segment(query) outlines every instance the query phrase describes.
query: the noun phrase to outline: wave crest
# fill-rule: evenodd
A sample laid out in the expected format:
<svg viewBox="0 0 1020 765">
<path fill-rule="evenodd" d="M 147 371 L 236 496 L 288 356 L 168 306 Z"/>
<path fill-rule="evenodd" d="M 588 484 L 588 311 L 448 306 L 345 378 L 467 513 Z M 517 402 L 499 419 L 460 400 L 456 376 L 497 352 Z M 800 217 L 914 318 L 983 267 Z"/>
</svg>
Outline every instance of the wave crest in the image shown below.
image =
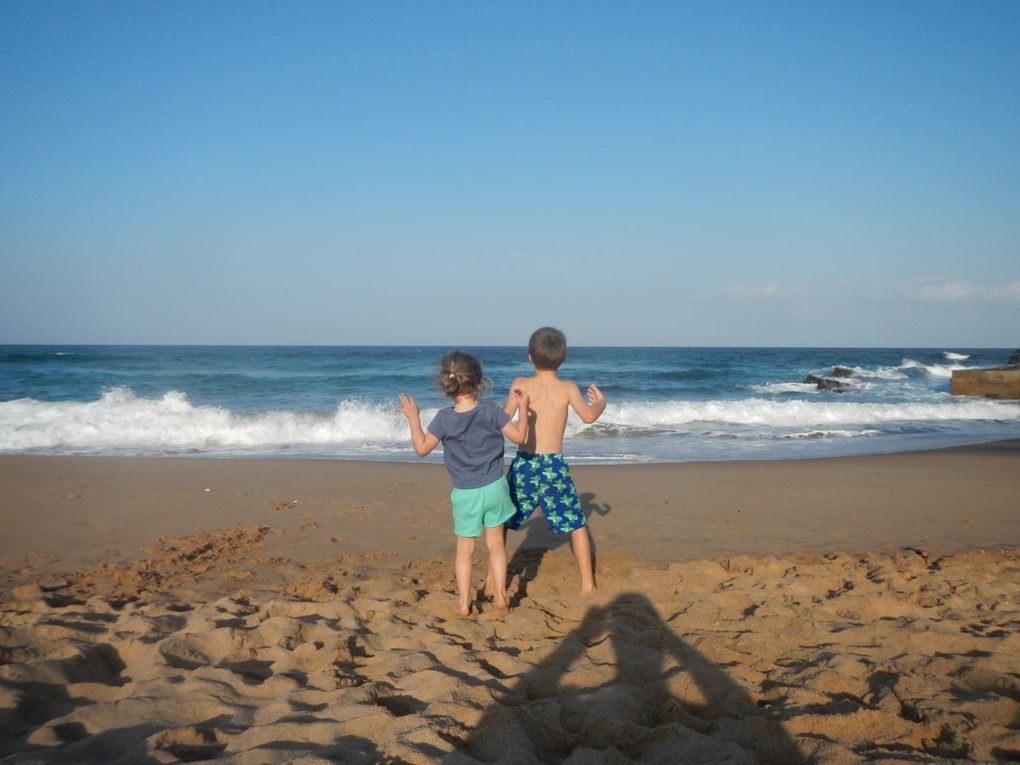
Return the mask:
<svg viewBox="0 0 1020 765">
<path fill-rule="evenodd" d="M 920 421 L 937 422 L 987 420 L 1020 420 L 1020 404 L 985 400 L 951 400 L 935 403 L 904 403 L 898 404 L 792 400 L 788 401 L 754 398 L 725 401 L 671 401 L 659 403 L 622 403 L 608 408 L 601 421 L 616 426 L 661 427 L 683 426 L 693 423 L 716 423 L 779 427 L 818 427 L 832 424 L 845 425 L 865 425 L 889 422 Z"/>
<path fill-rule="evenodd" d="M 966 369 L 967 367 L 961 364 L 926 364 L 906 357 L 898 368 L 902 370 L 918 369 L 933 377 L 951 379 L 953 371 Z"/>
<path fill-rule="evenodd" d="M 21 399 L 0 403 L 0 451 L 53 450 L 119 450 L 148 452 L 287 447 L 295 445 L 371 444 L 393 444 L 407 440 L 407 431 L 403 419 L 391 406 L 350 399 L 339 402 L 336 410 L 328 415 L 293 411 L 272 411 L 260 413 L 238 413 L 216 406 L 193 405 L 180 391 L 170 391 L 158 398 L 150 399 L 137 396 L 129 388 L 119 387 L 106 391 L 99 400 L 88 402 L 43 402 L 30 399 Z"/>
<path fill-rule="evenodd" d="M 310 454 L 328 456 L 411 455 L 406 423 L 390 404 L 353 399 L 340 400 L 333 412 L 318 413 L 283 410 L 251 413 L 235 412 L 223 407 L 192 404 L 181 391 L 170 391 L 157 398 L 143 398 L 124 387 L 107 390 L 99 400 L 87 402 L 47 402 L 24 398 L 0 403 L 0 452 L 92 453 L 99 454 Z M 567 438 L 580 438 L 580 443 L 609 438 L 658 438 L 682 435 L 716 438 L 753 438 L 838 439 L 895 431 L 903 422 L 919 432 L 950 430 L 965 421 L 1020 422 L 1020 403 L 971 399 L 905 403 L 870 403 L 826 400 L 781 400 L 755 397 L 734 400 L 634 402 L 612 403 L 598 423 L 587 426 L 572 416 L 568 423 Z M 423 421 L 428 422 L 437 410 L 422 410 Z"/>
</svg>

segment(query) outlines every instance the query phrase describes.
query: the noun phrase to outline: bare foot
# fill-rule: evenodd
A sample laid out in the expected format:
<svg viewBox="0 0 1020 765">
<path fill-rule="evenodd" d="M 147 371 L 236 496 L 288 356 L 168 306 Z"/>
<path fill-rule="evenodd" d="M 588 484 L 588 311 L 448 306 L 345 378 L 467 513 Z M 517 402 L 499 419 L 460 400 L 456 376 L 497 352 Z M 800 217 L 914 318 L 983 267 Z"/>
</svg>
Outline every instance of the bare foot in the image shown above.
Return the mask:
<svg viewBox="0 0 1020 765">
<path fill-rule="evenodd" d="M 582 586 L 580 593 L 583 596 L 588 596 L 596 594 L 599 591 L 596 585 L 593 584 L 589 586 Z"/>
<path fill-rule="evenodd" d="M 458 616 L 461 618 L 466 618 L 471 615 L 472 607 L 470 602 L 466 604 L 461 603 L 458 612 Z"/>
</svg>

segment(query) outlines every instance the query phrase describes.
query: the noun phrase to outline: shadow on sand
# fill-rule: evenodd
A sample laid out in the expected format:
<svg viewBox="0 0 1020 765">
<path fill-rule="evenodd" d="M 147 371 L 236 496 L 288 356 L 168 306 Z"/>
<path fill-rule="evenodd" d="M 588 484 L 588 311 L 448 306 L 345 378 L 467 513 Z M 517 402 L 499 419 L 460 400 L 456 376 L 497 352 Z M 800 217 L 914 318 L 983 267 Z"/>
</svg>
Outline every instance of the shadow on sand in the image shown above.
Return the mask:
<svg viewBox="0 0 1020 765">
<path fill-rule="evenodd" d="M 517 607 L 527 595 L 528 584 L 536 578 L 543 559 L 550 552 L 562 547 L 570 548 L 570 534 L 557 534 L 550 530 L 539 509 L 525 524 L 525 539 L 518 545 L 508 563 L 507 578 L 507 591 L 510 595 L 510 607 Z M 587 527 L 592 556 L 593 568 L 597 583 L 598 563 L 596 542 L 590 531 L 590 525 L 593 515 L 605 516 L 611 512 L 612 508 L 608 503 L 597 502 L 594 493 L 583 493 L 579 495 L 583 511 L 588 523 Z M 516 586 L 511 586 L 516 579 Z"/>
<path fill-rule="evenodd" d="M 759 763 L 792 765 L 805 762 L 793 741 L 778 722 L 771 719 L 728 674 L 674 634 L 647 597 L 639 593 L 625 593 L 605 605 L 590 608 L 578 626 L 563 637 L 557 648 L 501 694 L 450 762 L 579 763 Z"/>
</svg>

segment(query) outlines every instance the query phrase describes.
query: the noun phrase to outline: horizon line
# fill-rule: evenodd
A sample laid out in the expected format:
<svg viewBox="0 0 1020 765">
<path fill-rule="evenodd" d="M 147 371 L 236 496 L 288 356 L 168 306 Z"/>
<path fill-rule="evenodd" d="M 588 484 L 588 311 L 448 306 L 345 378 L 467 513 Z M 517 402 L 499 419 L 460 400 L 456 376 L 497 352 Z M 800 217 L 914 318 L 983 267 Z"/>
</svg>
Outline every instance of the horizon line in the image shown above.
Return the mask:
<svg viewBox="0 0 1020 765">
<path fill-rule="evenodd" d="M 528 344 L 495 344 L 473 343 L 451 344 L 419 343 L 343 343 L 337 344 L 315 343 L 105 343 L 101 342 L 85 343 L 0 343 L 0 347 L 75 347 L 79 348 L 98 347 L 148 348 L 233 348 L 237 347 L 260 348 L 457 348 L 526 348 Z M 944 351 L 948 349 L 981 350 L 1009 350 L 1015 346 L 971 345 L 958 344 L 928 345 L 723 345 L 699 344 L 682 345 L 638 344 L 631 345 L 568 343 L 568 348 L 621 349 L 757 349 L 768 350 L 811 349 L 932 350 Z"/>
</svg>

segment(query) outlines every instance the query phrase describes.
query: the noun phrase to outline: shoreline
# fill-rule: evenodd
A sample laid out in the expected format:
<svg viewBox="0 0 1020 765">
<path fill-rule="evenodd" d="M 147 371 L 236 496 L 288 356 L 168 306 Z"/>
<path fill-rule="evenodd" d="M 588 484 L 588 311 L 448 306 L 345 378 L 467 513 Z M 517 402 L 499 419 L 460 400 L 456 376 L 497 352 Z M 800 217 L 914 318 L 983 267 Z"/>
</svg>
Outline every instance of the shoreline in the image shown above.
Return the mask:
<svg viewBox="0 0 1020 765">
<path fill-rule="evenodd" d="M 367 459 L 359 457 L 313 456 L 301 456 L 289 457 L 277 455 L 257 456 L 235 456 L 188 454 L 149 454 L 140 455 L 18 453 L 17 453 L 0 453 L 0 462 L 10 459 L 54 459 L 168 461 L 252 462 L 257 463 L 271 462 L 288 463 L 302 462 L 315 463 L 348 463 L 370 465 L 442 465 L 441 460 L 437 462 L 415 457 L 388 459 Z M 981 439 L 964 443 L 903 450 L 856 454 L 732 459 L 656 460 L 638 462 L 613 461 L 604 463 L 590 462 L 578 462 L 565 452 L 565 457 L 572 466 L 576 464 L 582 467 L 609 468 L 620 467 L 624 468 L 660 465 L 715 464 L 821 461 L 949 452 L 992 449 L 998 445 L 1020 449 L 1020 436 L 1007 438 Z M 505 466 L 514 450 L 508 446 L 505 455 Z"/>
</svg>

